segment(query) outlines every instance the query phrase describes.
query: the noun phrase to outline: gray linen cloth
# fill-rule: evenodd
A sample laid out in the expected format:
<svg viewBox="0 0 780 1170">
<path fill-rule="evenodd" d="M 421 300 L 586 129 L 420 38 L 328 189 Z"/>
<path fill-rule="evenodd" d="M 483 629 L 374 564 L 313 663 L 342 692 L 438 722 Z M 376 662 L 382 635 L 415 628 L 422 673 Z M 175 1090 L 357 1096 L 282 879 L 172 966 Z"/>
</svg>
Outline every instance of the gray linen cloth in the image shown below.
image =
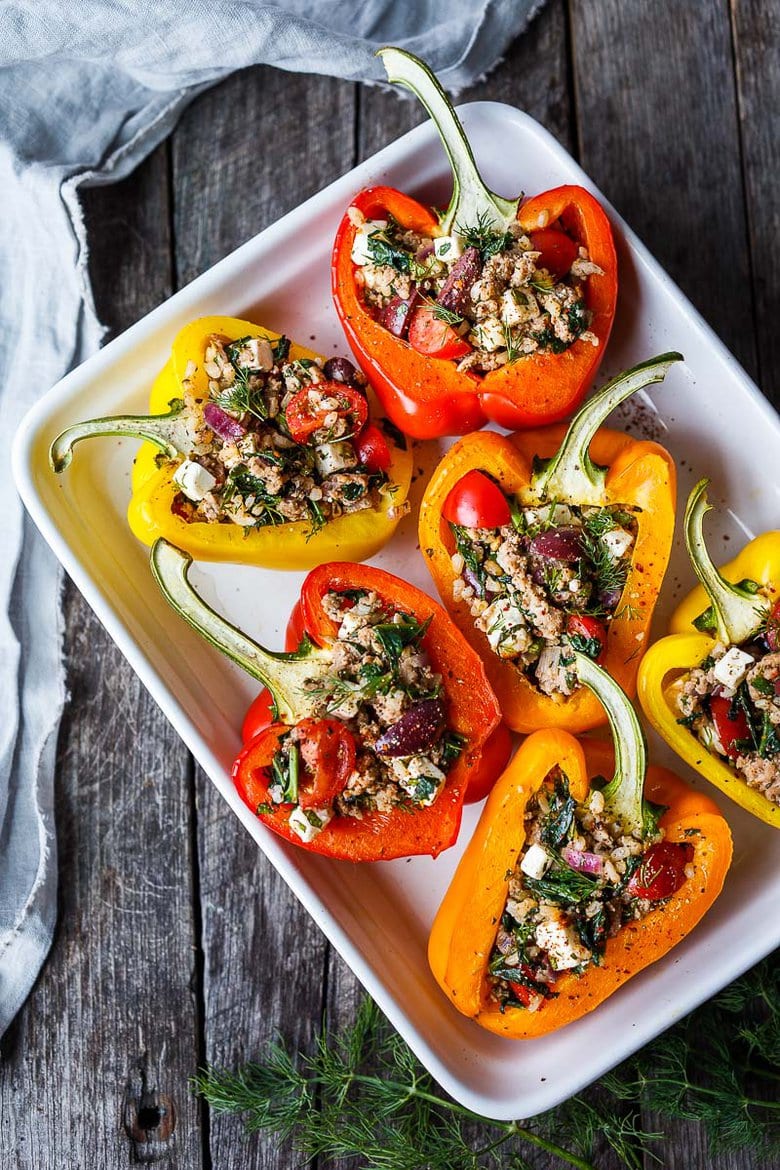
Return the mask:
<svg viewBox="0 0 780 1170">
<path fill-rule="evenodd" d="M 7 0 L 0 8 L 0 367 L 4 373 L 0 385 L 0 552 L 0 1036 L 26 998 L 50 947 L 56 916 L 56 846 L 53 789 L 56 736 L 65 697 L 61 658 L 60 569 L 25 515 L 12 485 L 7 445 L 28 406 L 100 344 L 102 332 L 91 299 L 86 269 L 87 242 L 78 199 L 81 187 L 113 182 L 126 176 L 171 130 L 183 109 L 200 91 L 235 70 L 257 63 L 360 80 L 380 80 L 384 72 L 372 52 L 384 44 L 397 44 L 427 59 L 453 93 L 487 73 L 541 4 L 541 0 L 361 0 L 288 0 L 282 5 L 243 0 L 81 0 L 56 6 L 42 0 Z"/>
</svg>

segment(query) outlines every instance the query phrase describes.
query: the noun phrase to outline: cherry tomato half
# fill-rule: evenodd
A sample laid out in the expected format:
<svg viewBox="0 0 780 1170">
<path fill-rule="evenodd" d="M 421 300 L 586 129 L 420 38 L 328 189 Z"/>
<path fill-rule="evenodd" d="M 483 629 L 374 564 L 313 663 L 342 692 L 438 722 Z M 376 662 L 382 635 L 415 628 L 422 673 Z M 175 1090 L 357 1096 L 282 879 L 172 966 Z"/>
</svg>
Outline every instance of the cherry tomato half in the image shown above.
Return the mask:
<svg viewBox="0 0 780 1170">
<path fill-rule="evenodd" d="M 742 708 L 738 708 L 732 717 L 731 713 L 732 705 L 731 699 L 721 696 L 713 696 L 710 701 L 710 710 L 717 733 L 724 750 L 729 758 L 735 759 L 741 753 L 736 741 L 750 740 L 750 729 L 746 715 Z"/>
<path fill-rule="evenodd" d="M 579 248 L 577 243 L 562 231 L 552 228 L 547 228 L 530 233 L 530 238 L 533 250 L 541 253 L 538 262 L 538 266 L 547 269 L 553 277 L 559 278 L 564 276 L 570 271 L 572 264 L 579 254 Z"/>
<path fill-rule="evenodd" d="M 368 405 L 365 396 L 353 387 L 334 381 L 326 381 L 302 388 L 292 397 L 285 410 L 285 417 L 291 437 L 298 443 L 306 443 L 317 430 L 324 426 L 326 417 L 332 412 L 332 408 L 327 410 L 317 402 L 312 402 L 312 393 L 315 398 L 323 397 L 336 400 L 338 404 L 337 412 L 339 416 L 348 420 L 348 433 L 358 433 L 365 425 L 368 415 Z"/>
<path fill-rule="evenodd" d="M 627 889 L 631 896 L 647 899 L 653 901 L 665 899 L 680 889 L 686 879 L 685 867 L 693 859 L 694 851 L 692 844 L 663 841 L 650 847 L 643 856 L 639 865 L 629 880 Z"/>
<path fill-rule="evenodd" d="M 417 351 L 428 356 L 444 359 L 455 359 L 466 355 L 473 348 L 450 325 L 436 317 L 434 306 L 425 304 L 415 310 L 410 322 L 408 337 L 409 344 Z"/>
<path fill-rule="evenodd" d="M 478 528 L 496 528 L 509 524 L 512 519 L 508 503 L 500 488 L 489 477 L 479 470 L 474 469 L 466 473 L 450 492 L 441 511 L 445 519 L 460 526 Z"/>
<path fill-rule="evenodd" d="M 589 640 L 594 640 L 599 643 L 600 649 L 594 661 L 601 662 L 605 655 L 607 636 L 607 630 L 605 624 L 598 619 L 590 615 L 570 614 L 567 620 L 567 633 Z"/>
<path fill-rule="evenodd" d="M 300 755 L 303 766 L 303 775 L 299 783 L 298 802 L 303 809 L 320 807 L 331 802 L 343 789 L 355 766 L 356 750 L 354 738 L 344 724 L 334 719 L 306 719 L 297 725 Z"/>
<path fill-rule="evenodd" d="M 386 471 L 391 465 L 391 451 L 386 437 L 376 425 L 368 423 L 354 440 L 355 449 L 360 462 L 373 472 Z"/>
</svg>

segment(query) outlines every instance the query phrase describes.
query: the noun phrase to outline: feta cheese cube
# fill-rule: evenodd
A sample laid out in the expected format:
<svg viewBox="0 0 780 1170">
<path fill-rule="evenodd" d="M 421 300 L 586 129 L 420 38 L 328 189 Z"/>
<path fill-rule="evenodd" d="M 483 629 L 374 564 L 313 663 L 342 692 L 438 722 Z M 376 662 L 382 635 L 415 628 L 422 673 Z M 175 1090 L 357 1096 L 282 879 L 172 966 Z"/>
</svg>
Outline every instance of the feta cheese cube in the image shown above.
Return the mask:
<svg viewBox="0 0 780 1170">
<path fill-rule="evenodd" d="M 200 502 L 216 485 L 216 478 L 204 467 L 192 460 L 186 459 L 179 465 L 173 476 L 173 480 L 181 489 L 184 494 L 193 502 Z"/>
<path fill-rule="evenodd" d="M 434 254 L 437 259 L 447 262 L 453 261 L 461 257 L 463 253 L 463 241 L 461 237 L 456 235 L 437 237 L 433 240 Z"/>
<path fill-rule="evenodd" d="M 400 787 L 422 807 L 427 807 L 434 803 L 446 779 L 445 773 L 440 769 L 426 756 L 415 756 L 402 759 L 394 758 L 391 762 L 391 767 Z"/>
<path fill-rule="evenodd" d="M 713 668 L 713 676 L 721 684 L 731 690 L 735 690 L 744 680 L 750 666 L 754 661 L 753 656 L 733 646 L 717 662 Z"/>
<path fill-rule="evenodd" d="M 621 558 L 627 551 L 633 543 L 633 535 L 628 531 L 620 527 L 617 527 L 605 532 L 601 536 L 601 542 L 607 549 L 612 557 L 617 560 Z"/>
<path fill-rule="evenodd" d="M 267 338 L 249 338 L 243 345 L 236 358 L 236 364 L 242 368 L 270 371 L 274 364 L 272 348 Z"/>
<path fill-rule="evenodd" d="M 532 879 L 541 879 L 553 860 L 541 844 L 533 843 L 526 851 L 520 863 L 520 870 Z"/>
<path fill-rule="evenodd" d="M 479 619 L 479 627 L 484 630 L 491 648 L 501 656 L 510 657 L 525 650 L 530 643 L 531 637 L 527 627 L 526 619 L 521 610 L 504 597 L 490 604 Z"/>
<path fill-rule="evenodd" d="M 387 221 L 381 220 L 366 220 L 356 231 L 352 246 L 351 257 L 353 263 L 362 266 L 373 262 L 368 243 L 369 237 L 375 233 L 384 231 L 388 225 Z"/>
<path fill-rule="evenodd" d="M 500 316 L 503 323 L 510 327 L 518 325 L 524 321 L 528 314 L 527 310 L 519 305 L 512 289 L 506 289 L 501 297 L 500 310 Z"/>
<path fill-rule="evenodd" d="M 333 814 L 331 808 L 305 809 L 297 807 L 290 813 L 289 822 L 290 828 L 297 834 L 304 843 L 309 843 L 319 834 L 332 818 Z"/>
<path fill-rule="evenodd" d="M 353 445 L 346 440 L 318 445 L 315 449 L 315 460 L 317 468 L 321 475 L 326 476 L 339 471 L 352 469 L 358 464 Z"/>
<path fill-rule="evenodd" d="M 488 352 L 494 352 L 500 349 L 506 348 L 506 337 L 503 326 L 497 317 L 490 316 L 486 318 L 472 330 L 472 335 L 478 347 Z"/>
<path fill-rule="evenodd" d="M 590 957 L 590 952 L 585 949 L 577 938 L 572 928 L 566 924 L 559 911 L 540 922 L 535 931 L 535 940 L 538 946 L 547 952 L 550 964 L 554 971 L 568 970 L 578 966 Z"/>
</svg>

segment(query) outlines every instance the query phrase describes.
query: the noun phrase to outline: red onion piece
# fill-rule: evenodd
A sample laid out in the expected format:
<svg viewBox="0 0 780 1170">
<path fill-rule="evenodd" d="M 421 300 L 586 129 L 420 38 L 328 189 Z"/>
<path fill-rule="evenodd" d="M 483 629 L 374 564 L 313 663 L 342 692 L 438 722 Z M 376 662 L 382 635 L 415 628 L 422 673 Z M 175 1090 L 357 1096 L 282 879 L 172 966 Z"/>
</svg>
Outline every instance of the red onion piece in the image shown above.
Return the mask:
<svg viewBox="0 0 780 1170">
<path fill-rule="evenodd" d="M 375 748 L 379 754 L 391 757 L 401 757 L 414 755 L 428 748 L 437 740 L 445 722 L 445 710 L 442 701 L 437 698 L 416 703 L 395 723 L 388 728 L 376 741 Z"/>
<path fill-rule="evenodd" d="M 395 296 L 385 308 L 381 311 L 379 319 L 381 324 L 393 335 L 402 339 L 407 333 L 411 316 L 420 299 L 418 291 L 414 288 L 409 298 L 405 299 Z"/>
<path fill-rule="evenodd" d="M 533 538 L 530 543 L 530 550 L 532 554 L 548 559 L 553 559 L 569 563 L 577 561 L 582 555 L 582 549 L 579 529 L 574 527 L 563 527 L 546 530 L 540 533 Z"/>
<path fill-rule="evenodd" d="M 221 438 L 225 440 L 238 440 L 246 435 L 246 430 L 240 422 L 230 416 L 215 403 L 209 402 L 204 408 L 204 418 L 209 427 Z"/>
<path fill-rule="evenodd" d="M 428 258 L 435 252 L 433 241 L 420 245 L 415 255 L 415 259 L 418 261 L 422 261 Z"/>
<path fill-rule="evenodd" d="M 572 846 L 567 846 L 562 851 L 563 858 L 569 867 L 578 872 L 598 876 L 602 875 L 604 870 L 604 862 L 602 857 L 591 852 L 575 850 Z"/>
<path fill-rule="evenodd" d="M 468 247 L 453 266 L 437 298 L 439 304 L 452 312 L 463 313 L 468 304 L 471 287 L 480 276 L 482 269 L 482 263 L 479 251 L 473 247 Z"/>
</svg>

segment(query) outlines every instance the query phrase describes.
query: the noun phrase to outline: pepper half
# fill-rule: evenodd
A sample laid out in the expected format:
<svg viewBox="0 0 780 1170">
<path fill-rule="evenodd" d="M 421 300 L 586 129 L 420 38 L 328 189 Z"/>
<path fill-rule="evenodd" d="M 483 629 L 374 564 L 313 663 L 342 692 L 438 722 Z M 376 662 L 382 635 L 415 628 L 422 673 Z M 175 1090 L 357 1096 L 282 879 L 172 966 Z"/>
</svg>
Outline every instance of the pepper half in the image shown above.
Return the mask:
<svg viewBox="0 0 780 1170">
<path fill-rule="evenodd" d="M 158 540 L 151 550 L 152 573 L 169 603 L 200 635 L 267 687 L 274 701 L 276 722 L 259 733 L 236 759 L 232 775 L 241 795 L 263 823 L 290 843 L 327 856 L 356 862 L 382 860 L 418 854 L 437 855 L 456 841 L 464 799 L 471 777 L 479 773 L 484 747 L 500 724 L 500 712 L 480 661 L 438 603 L 408 583 L 378 568 L 350 563 L 328 563 L 310 571 L 301 588 L 301 609 L 307 637 L 294 653 L 274 653 L 258 645 L 207 606 L 194 591 L 187 577 L 192 558 L 166 541 Z M 363 589 L 373 592 L 387 605 L 411 615 L 420 623 L 427 623 L 421 643 L 435 672 L 440 673 L 447 728 L 464 739 L 462 749 L 446 773 L 446 781 L 433 803 L 423 807 L 404 803 L 387 812 L 368 809 L 361 818 L 334 816 L 311 841 L 303 841 L 289 825 L 290 805 L 274 805 L 269 797 L 269 743 L 293 727 L 319 716 L 315 682 L 326 680 L 333 671 L 332 644 L 338 627 L 323 609 L 323 597 L 330 592 L 348 592 Z"/>
<path fill-rule="evenodd" d="M 566 184 L 524 201 L 502 199 L 487 189 L 479 174 L 463 130 L 443 89 L 424 63 L 399 49 L 379 50 L 390 80 L 410 88 L 426 107 L 442 139 L 453 170 L 453 194 L 448 209 L 440 215 L 391 187 L 376 186 L 357 193 L 337 232 L 332 259 L 332 285 L 335 304 L 349 344 L 376 391 L 389 418 L 404 432 L 419 439 L 471 432 L 491 420 L 511 429 L 541 426 L 566 418 L 580 403 L 598 370 L 611 332 L 617 297 L 617 261 L 610 223 L 601 205 L 585 188 Z M 368 220 L 392 218 L 404 228 L 435 238 L 449 235 L 455 225 L 502 233 L 517 219 L 526 234 L 554 229 L 587 248 L 590 260 L 602 271 L 588 277 L 584 299 L 597 345 L 578 339 L 563 352 L 538 351 L 483 374 L 458 370 L 452 360 L 423 354 L 385 328 L 368 310 L 356 280 L 352 252 L 359 215 Z"/>
<path fill-rule="evenodd" d="M 526 734 L 542 727 L 562 727 L 576 734 L 604 723 L 604 709 L 596 696 L 581 686 L 569 697 L 544 695 L 511 661 L 501 659 L 491 650 L 486 635 L 476 628 L 467 601 L 453 599 L 455 543 L 451 527 L 444 515 L 446 501 L 457 484 L 469 473 L 485 472 L 504 494 L 532 507 L 547 502 L 582 505 L 619 505 L 636 507 L 637 533 L 627 577 L 607 633 L 604 667 L 628 693 L 634 694 L 637 670 L 668 561 L 673 537 L 676 493 L 676 471 L 672 456 L 661 446 L 600 426 L 614 407 L 639 389 L 663 380 L 670 366 L 682 356 L 671 352 L 642 364 L 614 379 L 587 401 L 566 430 L 559 426 L 505 436 L 488 431 L 466 436 L 453 445 L 432 475 L 420 508 L 419 543 L 440 596 L 457 625 L 483 659 L 506 722 L 514 730 Z"/>
<path fill-rule="evenodd" d="M 265 338 L 274 345 L 281 335 L 243 320 L 217 316 L 201 318 L 184 327 L 174 341 L 171 356 L 152 386 L 149 416 L 127 416 L 93 420 L 72 426 L 56 438 L 50 450 L 51 467 L 62 473 L 70 462 L 74 443 L 95 436 L 126 436 L 146 440 L 134 462 L 128 520 L 134 535 L 147 546 L 162 536 L 202 560 L 246 563 L 280 569 L 305 569 L 329 558 L 364 560 L 378 552 L 391 537 L 400 521 L 411 480 L 412 454 L 387 437 L 390 459 L 380 506 L 335 517 L 315 531 L 311 521 L 302 520 L 247 529 L 237 524 L 199 521 L 189 522 L 175 512 L 175 501 L 180 489 L 172 476 L 193 446 L 183 415 L 182 384 L 187 379 L 194 395 L 209 400 L 208 376 L 203 367 L 205 349 L 213 334 L 234 341 L 243 338 Z M 290 360 L 315 360 L 317 354 L 291 343 Z"/>
<path fill-rule="evenodd" d="M 630 703 L 615 682 L 584 655 L 576 655 L 581 679 L 603 700 L 613 732 L 614 753 L 606 743 L 577 740 L 563 730 L 541 730 L 526 739 L 494 787 L 433 924 L 428 951 L 432 973 L 455 1007 L 487 1030 L 512 1039 L 527 1039 L 547 1034 L 591 1012 L 635 974 L 664 956 L 693 929 L 720 893 L 732 856 L 731 834 L 725 820 L 711 799 L 688 788 L 677 776 L 663 768 L 646 765 L 646 747 L 641 727 Z M 602 791 L 607 809 L 621 829 L 644 837 L 649 802 L 666 807 L 658 822 L 667 842 L 691 847 L 686 852 L 693 870 L 672 894 L 639 919 L 628 921 L 606 942 L 600 963 L 587 966 L 580 974 L 563 970 L 555 980 L 553 995 L 535 1012 L 520 1006 L 501 1006 L 491 995 L 488 966 L 508 897 L 509 883 L 525 844 L 524 813 L 552 770 L 559 768 L 568 780 L 571 795 L 577 803 L 587 800 L 593 776 L 608 775 L 614 763 L 614 778 Z"/>
<path fill-rule="evenodd" d="M 743 808 L 770 825 L 780 829 L 780 806 L 752 787 L 722 757 L 709 751 L 681 721 L 675 700 L 677 688 L 686 675 L 709 657 L 716 643 L 734 647 L 757 636 L 780 599 L 780 531 L 767 532 L 750 541 L 733 560 L 716 570 L 703 541 L 703 517 L 709 509 L 706 491 L 708 480 L 701 480 L 692 491 L 686 508 L 685 539 L 692 565 L 701 582 L 677 608 L 670 623 L 670 635 L 656 642 L 644 657 L 639 670 L 638 691 L 641 705 L 652 726 L 681 758 Z"/>
</svg>

